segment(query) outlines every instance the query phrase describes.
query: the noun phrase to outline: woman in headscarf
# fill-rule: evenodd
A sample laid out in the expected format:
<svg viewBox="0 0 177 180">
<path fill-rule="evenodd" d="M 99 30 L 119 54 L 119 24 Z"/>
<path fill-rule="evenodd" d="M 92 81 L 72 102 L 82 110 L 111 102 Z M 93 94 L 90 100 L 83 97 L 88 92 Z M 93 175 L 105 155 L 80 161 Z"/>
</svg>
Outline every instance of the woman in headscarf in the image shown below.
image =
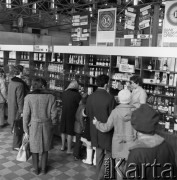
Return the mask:
<svg viewBox="0 0 177 180">
<path fill-rule="evenodd" d="M 72 153 L 71 149 L 71 145 L 74 134 L 74 130 L 75 116 L 77 109 L 79 105 L 80 99 L 81 101 L 81 96 L 79 92 L 79 85 L 77 81 L 76 80 L 72 80 L 69 85 L 65 90 L 63 93 L 62 98 L 62 107 L 61 126 L 61 135 L 62 143 L 61 150 L 64 151 L 65 149 L 65 141 L 67 136 L 67 153 L 70 154 Z"/>
</svg>

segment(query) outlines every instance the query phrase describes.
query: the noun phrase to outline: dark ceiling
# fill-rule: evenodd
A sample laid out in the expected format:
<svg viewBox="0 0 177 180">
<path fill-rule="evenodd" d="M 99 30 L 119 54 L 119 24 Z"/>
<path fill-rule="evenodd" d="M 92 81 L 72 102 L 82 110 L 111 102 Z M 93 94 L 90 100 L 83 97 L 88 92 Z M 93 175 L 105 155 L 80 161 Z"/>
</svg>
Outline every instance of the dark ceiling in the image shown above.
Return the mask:
<svg viewBox="0 0 177 180">
<path fill-rule="evenodd" d="M 98 9 L 113 7 L 117 7 L 117 12 L 118 16 L 127 6 L 133 6 L 133 0 L 0 0 L 0 24 L 7 24 L 13 27 L 20 25 L 20 20 L 23 19 L 22 22 L 23 27 L 29 27 L 45 29 L 49 28 L 50 29 L 56 29 L 60 30 L 65 29 L 70 29 L 71 23 L 71 18 L 74 13 L 81 13 L 87 11 L 91 13 L 91 21 L 97 21 L 97 13 Z M 139 5 L 142 5 L 152 3 L 157 3 L 163 0 L 139 0 Z"/>
</svg>

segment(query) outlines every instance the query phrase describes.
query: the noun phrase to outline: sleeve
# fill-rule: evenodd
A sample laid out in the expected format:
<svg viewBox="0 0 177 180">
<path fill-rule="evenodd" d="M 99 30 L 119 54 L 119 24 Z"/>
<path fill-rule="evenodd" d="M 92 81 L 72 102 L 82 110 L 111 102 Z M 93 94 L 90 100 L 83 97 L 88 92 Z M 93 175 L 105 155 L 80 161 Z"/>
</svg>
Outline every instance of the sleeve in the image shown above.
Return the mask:
<svg viewBox="0 0 177 180">
<path fill-rule="evenodd" d="M 52 95 L 51 100 L 51 115 L 50 113 L 51 116 L 52 124 L 56 124 L 57 122 L 57 117 L 58 113 L 56 103 L 55 97 Z"/>
<path fill-rule="evenodd" d="M 141 94 L 140 95 L 140 104 L 145 104 L 146 103 L 147 95 L 145 91 L 146 90 L 142 90 Z"/>
<path fill-rule="evenodd" d="M 96 127 L 96 128 L 102 132 L 106 132 L 110 131 L 113 127 L 114 117 L 113 112 L 112 112 L 109 117 L 106 123 L 102 123 L 98 121 L 97 120 Z"/>
<path fill-rule="evenodd" d="M 110 115 L 112 110 L 115 108 L 116 104 L 115 98 L 112 96 L 111 100 L 109 104 L 109 115 Z"/>
<path fill-rule="evenodd" d="M 23 112 L 24 98 L 24 88 L 23 84 L 22 84 L 18 86 L 16 92 L 17 106 L 18 104 L 19 113 L 22 113 Z"/>
<path fill-rule="evenodd" d="M 23 117 L 23 128 L 25 133 L 29 134 L 29 125 L 28 127 L 30 120 L 31 114 L 31 110 L 29 101 L 27 97 L 26 97 L 24 102 Z"/>
</svg>

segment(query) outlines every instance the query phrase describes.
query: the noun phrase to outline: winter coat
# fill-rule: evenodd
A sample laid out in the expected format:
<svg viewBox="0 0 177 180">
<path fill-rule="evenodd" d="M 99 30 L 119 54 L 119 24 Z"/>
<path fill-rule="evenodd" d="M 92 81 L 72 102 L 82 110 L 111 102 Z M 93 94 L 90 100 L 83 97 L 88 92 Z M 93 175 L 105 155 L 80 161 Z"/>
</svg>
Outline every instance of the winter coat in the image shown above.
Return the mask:
<svg viewBox="0 0 177 180">
<path fill-rule="evenodd" d="M 69 89 L 65 91 L 64 91 L 62 95 L 62 107 L 61 124 L 61 129 L 60 127 L 61 133 L 67 134 L 73 136 L 75 134 L 74 131 L 75 115 L 81 99 L 81 96 L 77 89 Z"/>
<path fill-rule="evenodd" d="M 26 83 L 24 81 L 17 77 L 13 77 L 10 82 L 8 86 L 8 123 L 12 125 L 10 126 L 13 126 L 14 121 L 19 119 L 23 111 L 24 99 L 28 91 L 27 86 L 25 86 Z"/>
<path fill-rule="evenodd" d="M 74 131 L 75 133 L 82 134 L 85 128 L 85 119 L 84 114 L 85 104 L 80 103 L 80 104 L 76 112 L 75 118 Z"/>
<path fill-rule="evenodd" d="M 88 97 L 86 105 L 86 113 L 89 118 L 90 123 L 90 127 L 91 143 L 93 147 L 96 147 L 110 151 L 111 151 L 111 148 L 113 131 L 110 131 L 106 133 L 104 133 L 96 129 L 95 124 L 94 126 L 92 120 L 96 117 L 98 121 L 103 122 L 101 123 L 106 123 L 109 116 L 111 112 L 114 108 L 116 103 L 114 97 L 109 94 L 106 90 L 98 88 L 95 92 Z"/>
<path fill-rule="evenodd" d="M 165 179 L 173 179 L 173 178 L 164 178 L 170 175 L 170 170 L 169 172 L 170 167 L 165 164 L 169 164 L 172 165 L 173 176 L 177 177 L 177 173 L 176 169 L 177 169 L 175 162 L 175 156 L 173 151 L 170 145 L 160 136 L 156 134 L 154 135 L 144 135 L 144 137 L 138 139 L 134 145 L 130 148 L 130 151 L 128 159 L 126 165 L 126 169 L 124 174 L 126 174 L 127 179 L 133 179 L 128 177 L 133 176 L 136 178 L 132 178 L 136 180 L 139 179 L 143 179 L 142 177 L 144 174 L 145 178 L 143 178 L 149 180 L 158 179 L 160 180 Z M 153 177 L 153 170 L 155 169 L 154 173 L 156 178 Z M 146 173 L 143 172 L 143 166 Z M 165 172 L 167 169 L 166 173 L 163 174 L 163 170 Z M 165 175 L 165 176 L 163 179 L 162 174 Z M 140 178 L 136 177 L 140 175 Z M 135 177 L 135 173 L 137 173 L 136 175 Z M 159 178 L 156 177 L 159 176 Z"/>
<path fill-rule="evenodd" d="M 7 89 L 5 83 L 5 79 L 1 78 L 0 78 L 0 103 L 5 103 L 7 98 Z"/>
<path fill-rule="evenodd" d="M 107 132 L 114 128 L 114 131 L 112 141 L 112 157 L 115 158 L 125 158 L 127 159 L 129 152 L 128 150 L 134 141 L 136 136 L 135 137 L 135 132 L 131 125 L 131 121 L 130 123 L 132 113 L 131 108 L 132 110 L 133 106 L 126 104 L 120 104 L 112 111 L 106 123 L 101 123 L 98 121 L 97 120 L 96 127 L 96 128 L 103 132 Z"/>
<path fill-rule="evenodd" d="M 55 98 L 52 94 L 48 94 L 46 91 L 40 90 L 36 90 L 26 96 L 25 98 L 23 114 L 23 124 L 24 132 L 28 133 L 29 135 L 30 145 L 30 149 L 32 153 L 41 153 L 50 150 L 51 146 L 53 131 L 53 124 L 56 124 L 57 120 L 57 110 L 56 105 Z"/>
</svg>

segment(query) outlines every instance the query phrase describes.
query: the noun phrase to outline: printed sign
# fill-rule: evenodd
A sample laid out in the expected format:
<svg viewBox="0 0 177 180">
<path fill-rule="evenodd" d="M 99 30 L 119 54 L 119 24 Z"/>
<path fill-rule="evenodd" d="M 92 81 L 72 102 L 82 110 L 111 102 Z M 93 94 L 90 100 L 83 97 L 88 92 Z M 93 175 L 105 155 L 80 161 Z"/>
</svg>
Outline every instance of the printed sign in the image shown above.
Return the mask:
<svg viewBox="0 0 177 180">
<path fill-rule="evenodd" d="M 176 43 L 177 41 L 177 2 L 175 1 L 167 1 L 165 7 L 165 15 L 163 28 L 162 39 L 163 43 L 165 42 L 172 43 Z"/>
<path fill-rule="evenodd" d="M 98 10 L 98 16 L 97 33 L 97 46 L 100 43 L 113 43 L 114 45 L 115 41 L 116 24 L 116 8 L 111 8 L 107 9 L 102 9 Z"/>
</svg>

